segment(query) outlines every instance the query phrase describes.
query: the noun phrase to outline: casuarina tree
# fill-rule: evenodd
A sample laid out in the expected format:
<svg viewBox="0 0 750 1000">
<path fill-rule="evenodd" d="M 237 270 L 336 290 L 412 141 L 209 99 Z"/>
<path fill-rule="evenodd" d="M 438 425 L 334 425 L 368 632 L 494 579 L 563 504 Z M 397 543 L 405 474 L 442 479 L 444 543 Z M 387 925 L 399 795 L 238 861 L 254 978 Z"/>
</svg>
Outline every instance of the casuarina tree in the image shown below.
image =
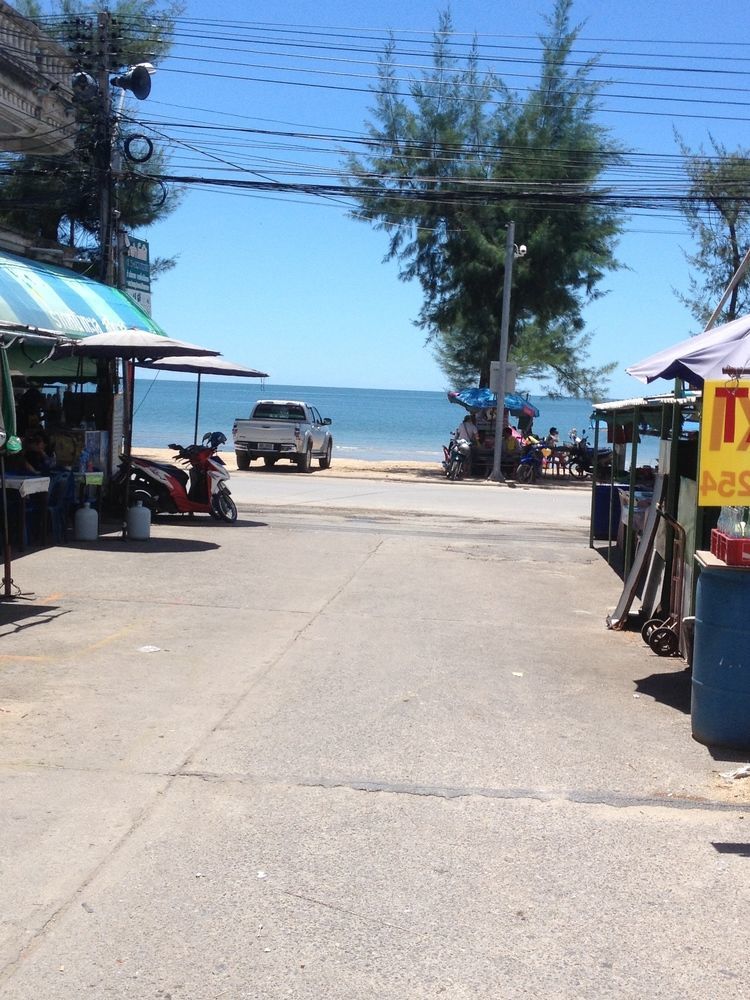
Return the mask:
<svg viewBox="0 0 750 1000">
<path fill-rule="evenodd" d="M 697 252 L 684 254 L 694 273 L 689 278 L 688 294 L 677 292 L 678 297 L 703 326 L 707 322 L 741 264 L 750 246 L 750 151 L 740 148 L 730 152 L 726 147 L 712 139 L 713 153 L 706 153 L 703 148 L 693 151 L 678 137 L 690 184 L 689 195 L 682 208 L 684 218 L 697 245 Z M 746 281 L 740 281 L 732 290 L 721 313 L 720 322 L 728 322 L 750 311 L 750 289 Z"/>
<path fill-rule="evenodd" d="M 514 265 L 510 323 L 510 356 L 522 374 L 542 379 L 548 390 L 588 396 L 599 395 L 614 364 L 596 368 L 586 358 L 591 335 L 585 330 L 583 307 L 600 295 L 604 274 L 618 266 L 613 250 L 621 227 L 618 213 L 597 190 L 603 175 L 620 157 L 619 147 L 596 120 L 598 85 L 592 76 L 596 61 L 571 58 L 580 28 L 570 25 L 572 0 L 556 0 L 541 41 L 540 77 L 524 96 L 515 93 L 496 74 L 481 69 L 482 55 L 476 40 L 465 56 L 456 55 L 451 14 L 442 13 L 434 36 L 430 68 L 403 85 L 393 36 L 381 55 L 372 117 L 368 125 L 370 148 L 367 154 L 349 157 L 346 166 L 358 207 L 354 215 L 389 234 L 387 259 L 399 261 L 401 279 L 419 281 L 424 301 L 416 323 L 423 329 L 450 384 L 487 384 L 491 364 L 498 356 L 507 223 L 513 220 L 517 242 L 527 245 L 527 254 Z"/>
</svg>

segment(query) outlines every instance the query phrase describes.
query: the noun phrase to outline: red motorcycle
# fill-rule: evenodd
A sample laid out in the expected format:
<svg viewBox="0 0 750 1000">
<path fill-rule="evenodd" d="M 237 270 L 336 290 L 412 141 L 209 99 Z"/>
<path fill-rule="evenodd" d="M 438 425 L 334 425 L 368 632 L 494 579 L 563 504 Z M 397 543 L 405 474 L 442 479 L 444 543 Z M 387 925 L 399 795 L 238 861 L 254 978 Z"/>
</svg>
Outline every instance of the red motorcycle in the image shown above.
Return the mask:
<svg viewBox="0 0 750 1000">
<path fill-rule="evenodd" d="M 226 485 L 229 473 L 223 461 L 216 453 L 220 445 L 226 442 L 226 436 L 220 432 L 205 434 L 200 445 L 196 444 L 185 447 L 170 443 L 169 448 L 177 452 L 176 459 L 188 466 L 188 471 L 167 463 L 163 463 L 131 455 L 128 465 L 124 461 L 112 483 L 121 492 L 127 487 L 130 503 L 140 501 L 154 513 L 207 513 L 215 518 L 231 522 L 237 520 L 237 508 Z"/>
</svg>

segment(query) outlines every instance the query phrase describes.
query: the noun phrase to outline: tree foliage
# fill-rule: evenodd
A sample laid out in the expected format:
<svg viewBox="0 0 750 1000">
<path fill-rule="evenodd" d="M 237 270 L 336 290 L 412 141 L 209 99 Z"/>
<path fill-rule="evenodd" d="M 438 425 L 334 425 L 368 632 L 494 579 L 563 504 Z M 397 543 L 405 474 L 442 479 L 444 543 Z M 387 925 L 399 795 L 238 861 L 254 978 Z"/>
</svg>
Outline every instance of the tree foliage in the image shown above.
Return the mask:
<svg viewBox="0 0 750 1000">
<path fill-rule="evenodd" d="M 511 302 L 510 355 L 523 375 L 549 380 L 549 390 L 589 396 L 601 395 L 606 376 L 615 366 L 593 367 L 586 362 L 590 335 L 584 331 L 583 306 L 600 295 L 599 284 L 607 271 L 617 267 L 613 247 L 621 226 L 616 210 L 596 204 L 589 194 L 605 169 L 618 161 L 619 149 L 594 119 L 598 86 L 592 77 L 593 59 L 572 69 L 570 56 L 580 28 L 570 26 L 572 0 L 557 0 L 543 36 L 539 80 L 521 100 L 493 73 L 480 70 L 480 54 L 476 41 L 465 58 L 453 54 L 451 14 L 442 12 L 434 35 L 431 67 L 403 88 L 398 74 L 396 44 L 391 36 L 381 57 L 372 119 L 368 124 L 371 152 L 346 161 L 359 208 L 353 217 L 367 221 L 390 236 L 386 259 L 399 261 L 401 279 L 419 281 L 425 298 L 416 324 L 424 330 L 442 369 L 452 384 L 488 383 L 490 364 L 498 355 L 507 222 L 514 220 L 517 243 L 526 245 L 529 253 L 514 266 Z"/>
<path fill-rule="evenodd" d="M 688 293 L 675 292 L 679 299 L 688 307 L 695 318 L 704 326 L 714 311 L 750 246 L 750 150 L 739 148 L 732 152 L 712 138 L 713 151 L 707 154 L 702 147 L 694 152 L 678 137 L 690 183 L 689 196 L 682 208 L 684 218 L 697 245 L 696 253 L 685 253 L 685 257 L 694 272 L 689 278 Z M 719 322 L 728 322 L 750 311 L 750 288 L 746 279 L 733 289 L 720 315 Z"/>
<path fill-rule="evenodd" d="M 111 163 L 119 164 L 116 180 L 117 209 L 121 226 L 131 230 L 145 228 L 172 211 L 179 201 L 180 192 L 166 189 L 154 176 L 164 172 L 164 156 L 157 148 L 149 161 L 137 165 L 125 155 L 125 142 L 137 126 L 128 126 L 128 105 L 120 117 L 112 107 L 106 115 L 107 104 L 114 105 L 122 91 L 113 91 L 109 96 L 96 93 L 75 99 L 75 147 L 72 155 L 5 155 L 0 180 L 0 222 L 27 236 L 74 245 L 93 261 L 100 255 L 101 190 Z M 120 0 L 112 5 L 100 0 L 53 0 L 49 13 L 38 0 L 16 0 L 16 8 L 71 53 L 71 73 L 82 71 L 96 80 L 104 68 L 109 76 L 142 62 L 155 62 L 169 51 L 174 20 L 184 8 L 181 2 L 162 3 L 157 0 Z M 97 22 L 99 12 L 110 13 L 107 64 L 102 67 L 102 47 Z"/>
</svg>

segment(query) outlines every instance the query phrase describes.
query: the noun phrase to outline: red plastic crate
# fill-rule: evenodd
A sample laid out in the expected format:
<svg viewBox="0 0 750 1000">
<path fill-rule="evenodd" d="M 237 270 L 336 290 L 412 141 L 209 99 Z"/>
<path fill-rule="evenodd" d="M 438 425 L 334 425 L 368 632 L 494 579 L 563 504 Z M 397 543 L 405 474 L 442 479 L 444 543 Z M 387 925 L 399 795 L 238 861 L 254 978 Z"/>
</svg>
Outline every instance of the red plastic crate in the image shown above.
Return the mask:
<svg viewBox="0 0 750 1000">
<path fill-rule="evenodd" d="M 726 541 L 726 549 L 723 557 L 727 565 L 741 565 L 750 566 L 750 538 L 740 538 L 728 537 Z"/>
<path fill-rule="evenodd" d="M 713 528 L 711 534 L 711 552 L 719 559 L 723 561 L 728 565 L 750 567 L 750 538 L 737 538 L 729 536 Z"/>
<path fill-rule="evenodd" d="M 717 528 L 711 529 L 710 544 L 710 551 L 714 556 L 719 557 L 719 536 L 722 534 Z"/>
</svg>

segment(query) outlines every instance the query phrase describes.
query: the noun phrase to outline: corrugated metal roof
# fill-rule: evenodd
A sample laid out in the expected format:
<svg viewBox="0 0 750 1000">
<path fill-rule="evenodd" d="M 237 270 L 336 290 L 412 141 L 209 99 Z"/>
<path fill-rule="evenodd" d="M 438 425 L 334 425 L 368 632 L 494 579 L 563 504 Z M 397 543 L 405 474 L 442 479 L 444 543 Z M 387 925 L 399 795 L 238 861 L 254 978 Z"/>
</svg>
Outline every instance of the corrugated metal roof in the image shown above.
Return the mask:
<svg viewBox="0 0 750 1000">
<path fill-rule="evenodd" d="M 639 397 L 621 400 L 596 403 L 592 404 L 594 413 L 607 413 L 619 410 L 636 408 L 643 409 L 657 409 L 663 406 L 678 406 L 682 407 L 696 404 L 701 401 L 701 393 L 692 393 L 683 397 L 675 398 L 673 394 L 645 397 Z"/>
</svg>

